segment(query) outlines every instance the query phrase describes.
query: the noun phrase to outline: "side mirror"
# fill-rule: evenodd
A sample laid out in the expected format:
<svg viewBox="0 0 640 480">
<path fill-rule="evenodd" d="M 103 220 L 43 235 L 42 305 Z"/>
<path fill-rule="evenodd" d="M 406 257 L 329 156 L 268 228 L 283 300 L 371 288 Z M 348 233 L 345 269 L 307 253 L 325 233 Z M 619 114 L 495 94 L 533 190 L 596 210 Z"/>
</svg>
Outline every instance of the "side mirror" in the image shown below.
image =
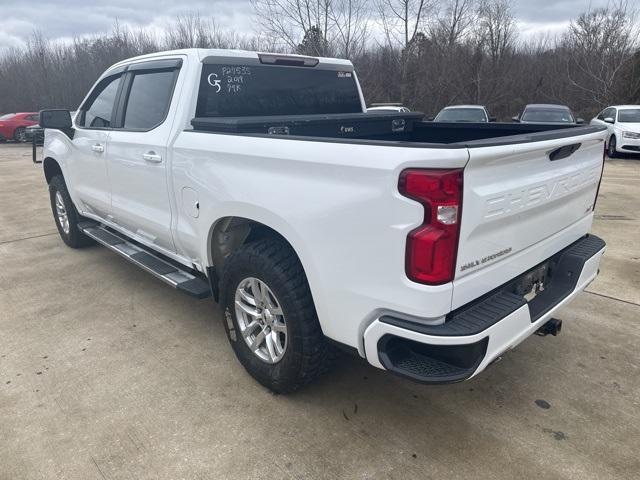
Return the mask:
<svg viewBox="0 0 640 480">
<path fill-rule="evenodd" d="M 492 122 L 497 122 L 497 118 L 495 117 L 489 117 L 489 120 L 487 121 Z"/>
<path fill-rule="evenodd" d="M 585 123 L 584 119 L 580 118 L 577 118 L 576 120 L 576 124 L 583 124 Z"/>
<path fill-rule="evenodd" d="M 72 120 L 69 110 L 61 109 L 40 110 L 39 124 L 42 128 L 46 128 L 62 130 L 67 130 L 72 128 Z"/>
<path fill-rule="evenodd" d="M 515 122 L 520 122 L 520 118 L 518 116 L 514 116 L 513 118 L 512 116 L 512 121 Z"/>
<path fill-rule="evenodd" d="M 427 121 L 434 121 L 434 118 L 436 117 L 431 116 L 429 117 L 427 117 Z"/>
<path fill-rule="evenodd" d="M 614 124 L 614 119 L 611 117 L 606 117 L 605 119 L 604 117 L 604 122 L 611 124 Z"/>
</svg>

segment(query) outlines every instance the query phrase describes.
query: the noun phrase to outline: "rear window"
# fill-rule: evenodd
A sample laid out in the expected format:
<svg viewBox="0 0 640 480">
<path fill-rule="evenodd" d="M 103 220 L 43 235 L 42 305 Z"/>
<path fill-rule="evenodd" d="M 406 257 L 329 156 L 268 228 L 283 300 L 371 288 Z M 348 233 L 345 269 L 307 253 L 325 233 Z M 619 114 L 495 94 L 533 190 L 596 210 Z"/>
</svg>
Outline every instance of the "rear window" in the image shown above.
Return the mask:
<svg viewBox="0 0 640 480">
<path fill-rule="evenodd" d="M 363 112 L 353 72 L 317 69 L 305 67 L 255 65 L 204 65 L 201 78 L 196 115 L 200 117 L 231 117 L 354 113 Z"/>
<path fill-rule="evenodd" d="M 0 120 L 8 120 L 13 118 L 17 115 L 13 113 L 9 113 L 11 114 L 5 114 L 1 116 L 0 115 Z"/>
<path fill-rule="evenodd" d="M 436 116 L 435 121 L 450 122 L 487 122 L 488 120 L 483 109 L 475 108 L 451 108 L 449 109 L 444 109 Z"/>
<path fill-rule="evenodd" d="M 537 122 L 560 123 L 572 123 L 574 120 L 572 115 L 569 110 L 555 109 L 539 109 L 526 109 L 521 118 L 522 121 Z"/>
</svg>

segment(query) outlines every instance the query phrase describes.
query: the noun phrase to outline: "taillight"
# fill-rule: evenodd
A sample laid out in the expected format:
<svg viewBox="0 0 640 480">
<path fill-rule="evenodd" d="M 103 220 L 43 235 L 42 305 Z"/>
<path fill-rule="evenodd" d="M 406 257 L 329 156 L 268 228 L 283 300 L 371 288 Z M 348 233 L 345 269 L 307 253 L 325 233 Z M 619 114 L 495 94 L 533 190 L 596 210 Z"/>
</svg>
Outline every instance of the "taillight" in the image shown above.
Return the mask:
<svg viewBox="0 0 640 480">
<path fill-rule="evenodd" d="M 424 208 L 424 223 L 409 233 L 406 248 L 406 273 L 411 280 L 421 283 L 435 285 L 447 283 L 453 280 L 455 271 L 461 214 L 463 173 L 463 169 L 407 169 L 401 173 L 399 181 L 399 190 L 402 195 L 420 202 Z"/>
</svg>

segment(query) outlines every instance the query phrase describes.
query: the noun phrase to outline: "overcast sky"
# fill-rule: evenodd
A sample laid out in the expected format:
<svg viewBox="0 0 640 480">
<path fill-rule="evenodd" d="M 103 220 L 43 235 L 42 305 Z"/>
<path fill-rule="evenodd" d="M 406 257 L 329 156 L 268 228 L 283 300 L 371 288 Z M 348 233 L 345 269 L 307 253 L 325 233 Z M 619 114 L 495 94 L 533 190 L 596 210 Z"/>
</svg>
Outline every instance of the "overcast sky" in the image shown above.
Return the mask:
<svg viewBox="0 0 640 480">
<path fill-rule="evenodd" d="M 254 26 L 249 0 L 192 0 L 183 2 L 168 0 L 104 0 L 97 2 L 86 0 L 0 0 L 0 50 L 12 46 L 22 46 L 34 31 L 40 31 L 48 39 L 69 39 L 75 36 L 84 36 L 111 31 L 116 18 L 121 24 L 160 30 L 179 14 L 189 12 L 197 12 L 204 16 L 214 16 L 221 27 L 229 28 L 238 33 L 252 34 Z M 611 0 L 513 0 L 516 14 L 522 33 L 528 35 L 546 32 L 555 33 L 562 30 L 572 18 L 582 11 L 607 4 Z"/>
</svg>

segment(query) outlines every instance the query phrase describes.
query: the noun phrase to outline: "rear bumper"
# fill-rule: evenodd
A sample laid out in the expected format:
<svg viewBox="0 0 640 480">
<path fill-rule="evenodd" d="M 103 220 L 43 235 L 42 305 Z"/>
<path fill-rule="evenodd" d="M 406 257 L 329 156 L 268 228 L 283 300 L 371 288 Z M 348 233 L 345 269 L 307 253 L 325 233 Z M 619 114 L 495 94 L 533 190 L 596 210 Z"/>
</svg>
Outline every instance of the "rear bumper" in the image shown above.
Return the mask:
<svg viewBox="0 0 640 480">
<path fill-rule="evenodd" d="M 543 291 L 530 301 L 514 292 L 514 285 L 537 268 L 518 276 L 486 295 L 453 311 L 442 325 L 426 325 L 418 322 L 390 316 L 383 316 L 375 320 L 364 332 L 364 346 L 367 359 L 372 365 L 423 383 L 450 383 L 468 379 L 482 371 L 495 359 L 524 340 L 549 320 L 559 308 L 570 301 L 597 276 L 600 261 L 605 249 L 605 241 L 593 235 L 587 235 L 546 260 L 551 266 L 551 273 Z"/>
</svg>

